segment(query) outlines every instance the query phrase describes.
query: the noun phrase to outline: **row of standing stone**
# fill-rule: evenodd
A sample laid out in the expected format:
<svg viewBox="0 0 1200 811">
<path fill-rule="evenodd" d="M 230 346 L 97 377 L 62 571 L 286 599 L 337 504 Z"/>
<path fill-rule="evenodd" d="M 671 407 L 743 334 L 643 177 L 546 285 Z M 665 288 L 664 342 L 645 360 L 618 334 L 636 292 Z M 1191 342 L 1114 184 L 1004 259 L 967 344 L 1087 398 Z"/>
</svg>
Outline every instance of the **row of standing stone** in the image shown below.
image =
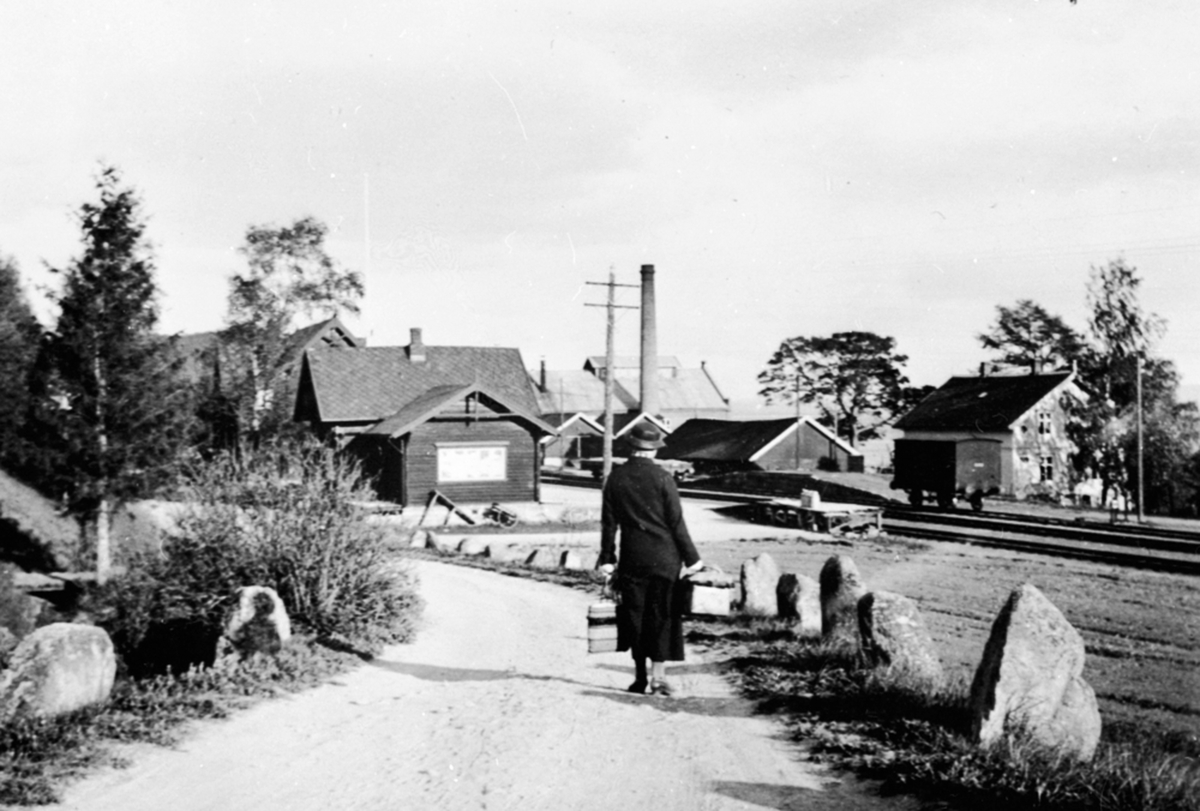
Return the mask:
<svg viewBox="0 0 1200 811">
<path fill-rule="evenodd" d="M 1002 738 L 1008 728 L 1021 727 L 1038 743 L 1085 761 L 1092 757 L 1100 738 L 1101 719 L 1094 691 L 1082 676 L 1085 654 L 1083 639 L 1062 614 L 1033 584 L 1024 584 L 1012 591 L 996 618 L 971 685 L 969 704 L 972 738 L 986 746 Z M 817 582 L 803 574 L 781 573 L 768 553 L 744 562 L 740 574 L 740 608 L 745 613 L 793 619 L 796 636 L 820 637 L 823 643 L 855 650 L 868 666 L 900 673 L 927 689 L 937 690 L 946 681 L 942 664 L 915 601 L 894 592 L 869 590 L 852 559 L 843 555 L 832 556 L 824 563 Z"/>
</svg>

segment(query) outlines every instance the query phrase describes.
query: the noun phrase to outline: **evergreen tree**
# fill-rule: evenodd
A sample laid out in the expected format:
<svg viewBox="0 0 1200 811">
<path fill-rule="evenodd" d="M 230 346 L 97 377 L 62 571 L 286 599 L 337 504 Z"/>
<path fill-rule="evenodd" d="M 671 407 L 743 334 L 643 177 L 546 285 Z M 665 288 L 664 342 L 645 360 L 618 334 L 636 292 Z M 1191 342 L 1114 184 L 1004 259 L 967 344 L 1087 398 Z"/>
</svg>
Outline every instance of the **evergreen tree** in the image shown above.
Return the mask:
<svg viewBox="0 0 1200 811">
<path fill-rule="evenodd" d="M 0 256 L 0 463 L 8 470 L 22 474 L 26 478 L 26 461 L 30 453 L 22 440 L 22 431 L 30 406 L 30 376 L 37 354 L 42 330 L 33 314 L 21 286 L 17 266 L 11 258 Z"/>
<path fill-rule="evenodd" d="M 109 524 L 112 508 L 122 500 L 146 495 L 165 478 L 188 435 L 186 416 L 191 410 L 175 374 L 175 354 L 170 343 L 155 334 L 158 316 L 153 259 L 144 235 L 145 226 L 137 196 L 123 184 L 116 168 L 102 167 L 95 182 L 99 200 L 83 204 L 78 215 L 83 245 L 82 255 L 63 269 L 54 269 L 64 280 L 57 298 L 59 315 L 41 358 L 46 398 L 39 424 L 44 441 L 56 445 L 59 455 L 53 474 L 76 515 L 83 521 L 94 522 L 98 577 L 105 578 L 110 567 Z"/>
</svg>

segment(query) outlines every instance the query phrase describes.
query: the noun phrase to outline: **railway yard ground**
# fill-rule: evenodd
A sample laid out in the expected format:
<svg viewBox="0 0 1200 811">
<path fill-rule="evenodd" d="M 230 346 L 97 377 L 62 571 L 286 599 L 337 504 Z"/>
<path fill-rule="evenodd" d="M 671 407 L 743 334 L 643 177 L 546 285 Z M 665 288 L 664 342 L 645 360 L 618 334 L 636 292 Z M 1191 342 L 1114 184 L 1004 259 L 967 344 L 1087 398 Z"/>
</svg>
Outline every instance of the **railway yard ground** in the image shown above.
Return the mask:
<svg viewBox="0 0 1200 811">
<path fill-rule="evenodd" d="M 981 657 L 992 622 L 1011 590 L 1027 581 L 1039 587 L 1082 634 L 1088 651 L 1084 676 L 1096 690 L 1105 724 L 1133 722 L 1167 732 L 1200 738 L 1200 577 L 953 542 L 908 539 L 893 532 L 876 539 L 856 538 L 836 539 L 789 529 L 746 523 L 729 517 L 726 503 L 686 500 L 684 509 L 704 561 L 736 573 L 744 560 L 769 552 L 782 571 L 816 576 L 829 556 L 843 553 L 853 558 L 870 589 L 898 592 L 917 602 L 949 674 L 969 681 Z M 599 492 L 551 485 L 545 498 L 598 505 Z M 1004 508 L 1044 516 L 1073 518 L 1075 512 L 1038 505 L 1010 504 Z M 1184 522 L 1172 521 L 1174 528 L 1187 526 Z"/>
</svg>

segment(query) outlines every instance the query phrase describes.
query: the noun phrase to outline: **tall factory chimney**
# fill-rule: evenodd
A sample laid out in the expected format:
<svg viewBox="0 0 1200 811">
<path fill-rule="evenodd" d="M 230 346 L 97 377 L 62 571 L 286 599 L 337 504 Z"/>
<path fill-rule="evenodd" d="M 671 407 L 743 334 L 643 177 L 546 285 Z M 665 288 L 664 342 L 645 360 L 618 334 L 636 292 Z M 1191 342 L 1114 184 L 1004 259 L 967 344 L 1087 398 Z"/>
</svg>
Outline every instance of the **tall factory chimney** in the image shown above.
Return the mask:
<svg viewBox="0 0 1200 811">
<path fill-rule="evenodd" d="M 640 411 L 656 416 L 659 414 L 658 391 L 658 355 L 656 329 L 654 265 L 641 265 L 641 357 L 640 380 Z"/>
</svg>

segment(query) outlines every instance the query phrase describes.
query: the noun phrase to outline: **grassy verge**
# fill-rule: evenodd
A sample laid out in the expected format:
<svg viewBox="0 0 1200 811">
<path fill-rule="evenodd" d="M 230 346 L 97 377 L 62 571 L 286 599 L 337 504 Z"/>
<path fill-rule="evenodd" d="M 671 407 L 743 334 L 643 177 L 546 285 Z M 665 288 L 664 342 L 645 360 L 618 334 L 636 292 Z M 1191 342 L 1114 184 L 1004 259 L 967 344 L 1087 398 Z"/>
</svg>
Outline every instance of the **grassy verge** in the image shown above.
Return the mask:
<svg viewBox="0 0 1200 811">
<path fill-rule="evenodd" d="M 358 654 L 317 643 L 312 638 L 296 638 L 274 658 L 253 659 L 240 665 L 192 670 L 182 675 L 119 680 L 107 704 L 60 717 L 11 722 L 0 727 L 0 805 L 40 805 L 60 801 L 59 788 L 100 765 L 121 766 L 128 765 L 115 751 L 117 743 L 173 744 L 190 720 L 222 718 L 263 698 L 306 689 L 357 666 L 362 660 Z"/>
<path fill-rule="evenodd" d="M 914 794 L 929 802 L 979 809 L 1115 810 L 1176 811 L 1200 808 L 1200 742 L 1186 736 L 1166 735 L 1147 726 L 1124 724 L 1107 727 L 1094 760 L 1084 764 L 1046 751 L 1018 732 L 987 750 L 971 744 L 966 736 L 968 684 L 956 681 L 935 690 L 899 676 L 859 669 L 855 657 L 845 650 L 832 649 L 816 640 L 793 640 L 781 622 L 744 620 L 727 623 L 694 624 L 688 640 L 726 654 L 735 684 L 764 711 L 779 717 L 810 757 L 882 782 L 883 791 Z"/>
<path fill-rule="evenodd" d="M 854 651 L 826 646 L 814 639 L 796 639 L 786 621 L 737 616 L 726 620 L 688 621 L 688 643 L 728 663 L 728 675 L 741 693 L 756 703 L 758 711 L 778 718 L 811 758 L 880 782 L 884 792 L 914 795 L 936 807 L 969 807 L 977 811 L 1020 808 L 1053 811 L 1191 811 L 1200 808 L 1200 739 L 1175 731 L 1165 732 L 1148 721 L 1106 724 L 1096 756 L 1090 763 L 1080 763 L 1049 753 L 1018 733 L 1010 735 L 1003 744 L 982 750 L 966 738 L 968 683 L 954 680 L 936 689 L 888 674 L 861 669 Z M 546 570 L 429 550 L 403 550 L 402 555 L 492 570 L 511 576 L 552 582 L 590 592 L 599 591 L 600 575 L 589 571 Z"/>
</svg>

